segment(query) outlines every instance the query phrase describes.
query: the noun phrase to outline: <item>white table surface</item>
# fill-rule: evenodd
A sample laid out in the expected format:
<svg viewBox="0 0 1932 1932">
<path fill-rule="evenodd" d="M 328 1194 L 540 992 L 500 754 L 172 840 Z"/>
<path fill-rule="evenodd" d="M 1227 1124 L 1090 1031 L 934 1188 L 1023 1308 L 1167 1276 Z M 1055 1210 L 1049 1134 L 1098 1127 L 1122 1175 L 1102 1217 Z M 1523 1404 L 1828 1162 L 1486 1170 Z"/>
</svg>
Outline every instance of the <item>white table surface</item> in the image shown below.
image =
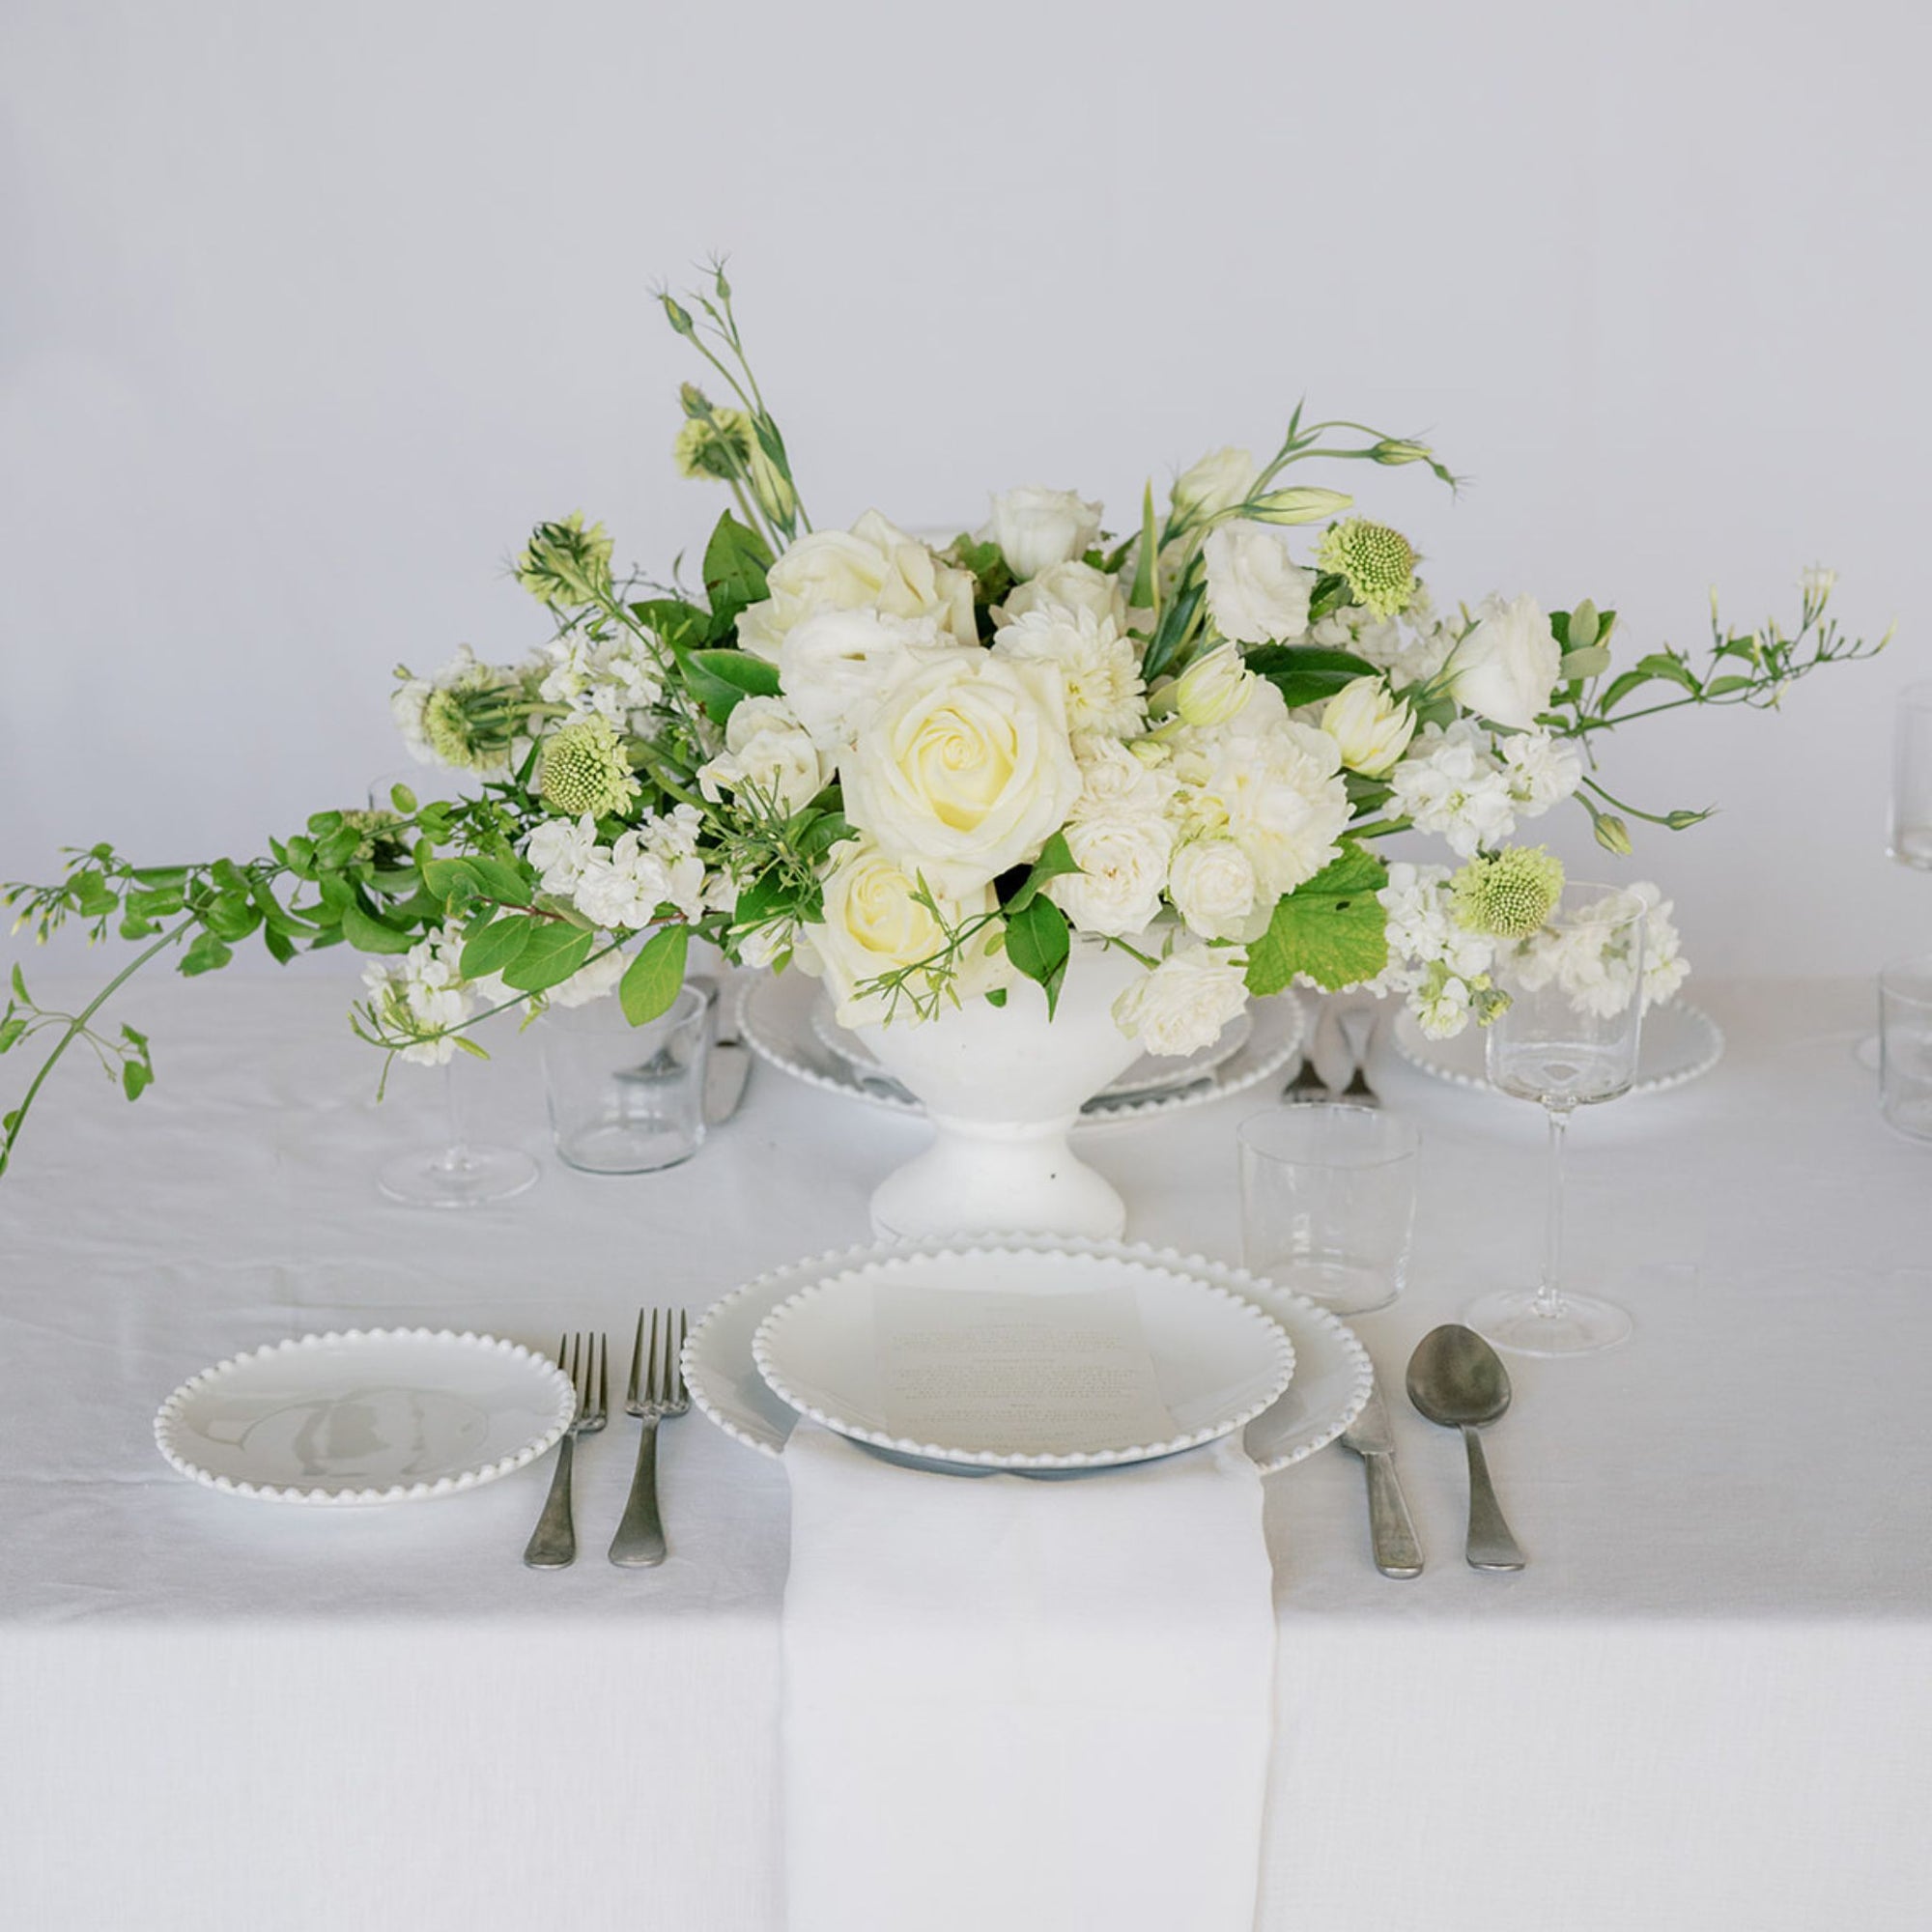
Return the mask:
<svg viewBox="0 0 1932 1932">
<path fill-rule="evenodd" d="M 375 1058 L 345 1028 L 346 980 L 297 969 L 282 979 L 139 984 L 123 1015 L 153 1033 L 160 1083 L 132 1110 L 75 1056 L 51 1088 L 0 1199 L 0 1923 L 412 1927 L 687 1925 L 753 1932 L 779 1926 L 778 1622 L 788 1543 L 784 1472 L 693 1417 L 668 1430 L 662 1461 L 671 1561 L 646 1576 L 604 1564 L 636 1440 L 621 1419 L 579 1458 L 580 1565 L 543 1577 L 519 1564 L 549 1465 L 437 1505 L 320 1516 L 222 1497 L 175 1477 L 152 1447 L 151 1413 L 176 1382 L 218 1357 L 316 1327 L 399 1323 L 477 1327 L 547 1347 L 559 1329 L 602 1322 L 621 1348 L 640 1300 L 703 1305 L 770 1264 L 863 1239 L 870 1182 L 920 1144 L 919 1123 L 804 1090 L 758 1066 L 742 1114 L 686 1168 L 622 1180 L 572 1174 L 548 1154 L 533 1040 L 507 1036 L 490 1067 L 460 1069 L 480 1125 L 545 1157 L 534 1192 L 467 1215 L 411 1211 L 375 1195 L 379 1161 L 439 1130 L 438 1079 L 404 1067 L 375 1109 Z M 1572 1134 L 1570 1220 L 1576 1274 L 1634 1308 L 1638 1339 L 1612 1356 L 1561 1365 L 1511 1358 L 1517 1406 L 1489 1438 L 1492 1469 L 1532 1566 L 1516 1578 L 1474 1575 L 1461 1563 L 1462 1450 L 1406 1408 L 1400 1371 L 1413 1341 L 1481 1288 L 1531 1274 L 1542 1236 L 1543 1139 L 1535 1109 L 1435 1084 L 1383 1053 L 1378 1082 L 1426 1134 L 1415 1277 L 1400 1304 L 1358 1324 L 1382 1369 L 1429 1573 L 1398 1584 L 1370 1567 L 1359 1465 L 1337 1449 L 1268 1483 L 1280 1645 L 1264 1925 L 1472 1928 L 1922 1926 L 1932 1888 L 1932 1151 L 1885 1129 L 1852 1045 L 1872 1020 L 1862 982 L 1691 982 L 1730 1039 L 1723 1065 L 1692 1087 L 1587 1113 Z M 1124 1189 L 1134 1236 L 1238 1260 L 1233 1130 L 1252 1098 L 1082 1137 L 1087 1154 Z"/>
</svg>

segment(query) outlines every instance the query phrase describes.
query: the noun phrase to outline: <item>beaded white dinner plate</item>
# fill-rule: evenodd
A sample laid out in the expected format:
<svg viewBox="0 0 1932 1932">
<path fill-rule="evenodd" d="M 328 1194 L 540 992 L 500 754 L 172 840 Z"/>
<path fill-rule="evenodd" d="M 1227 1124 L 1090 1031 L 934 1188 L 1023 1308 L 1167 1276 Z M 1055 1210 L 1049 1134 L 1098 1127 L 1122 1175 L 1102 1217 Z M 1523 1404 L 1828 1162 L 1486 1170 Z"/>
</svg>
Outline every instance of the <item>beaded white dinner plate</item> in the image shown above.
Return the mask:
<svg viewBox="0 0 1932 1932">
<path fill-rule="evenodd" d="M 1365 1406 L 1374 1380 L 1370 1356 L 1352 1331 L 1329 1311 L 1236 1266 L 1144 1244 L 1092 1241 L 1049 1235 L 972 1236 L 974 1246 L 1018 1256 L 1043 1253 L 1122 1258 L 1178 1272 L 1242 1297 L 1274 1319 L 1287 1334 L 1294 1351 L 1293 1376 L 1284 1392 L 1245 1426 L 1243 1446 L 1264 1474 L 1300 1463 L 1337 1438 Z M 893 1246 L 863 1246 L 796 1262 L 758 1277 L 713 1305 L 690 1335 L 683 1353 L 683 1372 L 697 1408 L 731 1438 L 767 1458 L 781 1456 L 799 1415 L 765 1383 L 753 1357 L 753 1343 L 759 1325 L 777 1305 L 807 1287 L 890 1254 L 901 1256 L 941 1253 L 951 1244 L 936 1238 Z"/>
<path fill-rule="evenodd" d="M 1653 1009 L 1642 1017 L 1637 1067 L 1632 1094 L 1658 1093 L 1684 1085 L 1712 1070 L 1721 1060 L 1725 1043 L 1721 1031 L 1710 1016 L 1694 1006 L 1675 1003 Z M 1494 1092 L 1487 1077 L 1484 1031 L 1472 1025 L 1449 1039 L 1435 1040 L 1424 1036 L 1413 1014 L 1406 1009 L 1399 1013 L 1391 1032 L 1397 1053 L 1420 1070 L 1458 1086 Z"/>
<path fill-rule="evenodd" d="M 262 1500 L 336 1507 L 367 1506 L 444 1497 L 488 1483 L 534 1460 L 558 1441 L 574 1410 L 573 1385 L 553 1362 L 519 1344 L 471 1333 L 412 1329 L 350 1331 L 296 1337 L 216 1364 L 180 1386 L 156 1413 L 154 1432 L 162 1455 L 183 1474 L 219 1491 Z"/>
<path fill-rule="evenodd" d="M 900 1113 L 922 1115 L 922 1105 L 884 1072 L 868 1072 L 856 1060 L 832 1050 L 813 1028 L 813 1009 L 821 991 L 817 981 L 795 970 L 753 978 L 739 1008 L 742 1037 L 758 1057 L 787 1076 L 820 1090 Z M 1248 1035 L 1219 1063 L 1190 1071 L 1180 1084 L 1152 1091 L 1109 1092 L 1089 1102 L 1077 1126 L 1083 1130 L 1125 1121 L 1138 1121 L 1204 1105 L 1261 1085 L 1284 1072 L 1299 1051 L 1305 1018 L 1295 994 L 1288 992 L 1248 1004 Z"/>
</svg>

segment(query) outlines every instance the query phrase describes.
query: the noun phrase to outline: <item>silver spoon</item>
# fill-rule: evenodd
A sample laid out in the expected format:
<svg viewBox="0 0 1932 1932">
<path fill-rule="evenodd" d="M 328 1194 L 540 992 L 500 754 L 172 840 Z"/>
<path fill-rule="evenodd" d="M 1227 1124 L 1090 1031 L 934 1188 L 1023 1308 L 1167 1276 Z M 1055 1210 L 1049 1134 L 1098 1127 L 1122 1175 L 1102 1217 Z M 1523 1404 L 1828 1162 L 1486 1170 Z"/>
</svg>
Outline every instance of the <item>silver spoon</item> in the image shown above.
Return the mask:
<svg viewBox="0 0 1932 1932">
<path fill-rule="evenodd" d="M 1478 1431 L 1506 1412 L 1511 1399 L 1511 1384 L 1499 1355 L 1482 1336 L 1463 1324 L 1449 1323 L 1432 1330 L 1417 1346 L 1406 1368 L 1406 1388 L 1412 1404 L 1426 1418 L 1441 1426 L 1462 1429 L 1469 1468 L 1470 1495 L 1466 1554 L 1469 1566 L 1486 1571 L 1517 1571 L 1527 1561 L 1509 1528 L 1494 1492 Z"/>
</svg>

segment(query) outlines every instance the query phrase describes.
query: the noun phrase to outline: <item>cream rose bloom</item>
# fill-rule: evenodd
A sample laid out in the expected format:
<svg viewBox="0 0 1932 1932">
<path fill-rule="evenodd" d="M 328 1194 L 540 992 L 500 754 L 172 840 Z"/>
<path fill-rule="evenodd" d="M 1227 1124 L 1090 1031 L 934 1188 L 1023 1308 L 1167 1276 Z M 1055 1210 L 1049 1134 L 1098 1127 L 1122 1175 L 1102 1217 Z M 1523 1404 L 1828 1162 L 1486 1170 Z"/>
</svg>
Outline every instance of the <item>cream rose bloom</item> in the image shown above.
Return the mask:
<svg viewBox="0 0 1932 1932">
<path fill-rule="evenodd" d="M 778 657 L 781 685 L 786 701 L 819 749 L 834 756 L 854 739 L 861 723 L 880 695 L 900 676 L 950 652 L 978 652 L 978 645 L 961 645 L 930 618 L 898 619 L 868 610 L 849 611 L 830 610 L 804 618 L 786 633 Z"/>
<path fill-rule="evenodd" d="M 1173 856 L 1168 886 L 1169 896 L 1188 928 L 1204 938 L 1247 941 L 1256 937 L 1257 913 L 1270 916 L 1272 907 L 1259 904 L 1259 886 L 1254 866 L 1238 843 L 1228 838 L 1212 837 L 1187 842 Z"/>
<path fill-rule="evenodd" d="M 1293 641 L 1306 634 L 1315 574 L 1295 566 L 1290 559 L 1284 537 L 1270 528 L 1244 521 L 1224 525 L 1210 531 L 1204 543 L 1208 606 L 1222 635 L 1245 643 Z"/>
<path fill-rule="evenodd" d="M 1111 617 L 1096 617 L 1090 611 L 1048 608 L 1029 613 L 995 633 L 993 654 L 1010 661 L 1050 666 L 1060 674 L 1065 690 L 1067 726 L 1071 732 L 1107 734 L 1121 739 L 1139 734 L 1146 721 L 1145 687 L 1140 671 L 1140 648 Z"/>
<path fill-rule="evenodd" d="M 1338 742 L 1344 766 L 1369 778 L 1385 778 L 1401 758 L 1417 727 L 1413 709 L 1406 700 L 1396 700 L 1381 675 L 1366 675 L 1352 680 L 1329 701 L 1321 718 L 1321 728 Z"/>
<path fill-rule="evenodd" d="M 1160 911 L 1174 836 L 1171 826 L 1162 817 L 1146 814 L 1122 814 L 1074 821 L 1066 827 L 1067 846 L 1081 871 L 1057 876 L 1043 889 L 1077 930 L 1114 937 L 1129 937 L 1146 931 Z"/>
<path fill-rule="evenodd" d="M 1232 1019 L 1243 1009 L 1248 997 L 1241 954 L 1186 942 L 1147 975 L 1131 983 L 1116 1000 L 1111 1011 L 1122 1031 L 1155 1055 L 1180 1056 L 1200 1051 L 1213 1042 Z"/>
<path fill-rule="evenodd" d="M 1190 520 L 1208 517 L 1232 508 L 1245 499 L 1259 475 L 1259 468 L 1250 451 L 1230 445 L 1201 458 L 1178 477 L 1171 494 L 1174 509 Z"/>
<path fill-rule="evenodd" d="M 1030 580 L 1055 565 L 1078 558 L 1098 541 L 1103 505 L 1086 500 L 1073 492 L 1034 485 L 993 496 L 989 522 L 980 536 L 996 544 L 1016 580 Z"/>
<path fill-rule="evenodd" d="M 774 563 L 767 577 L 768 599 L 746 610 L 738 620 L 739 644 L 771 662 L 779 662 L 785 637 L 802 619 L 823 611 L 872 611 L 891 617 L 929 619 L 962 644 L 977 641 L 971 574 L 941 563 L 931 550 L 872 510 L 862 516 L 849 531 L 817 532 L 799 539 Z"/>
<path fill-rule="evenodd" d="M 989 884 L 957 898 L 932 893 L 945 923 L 918 897 L 919 880 L 885 856 L 869 839 L 838 847 L 838 859 L 822 887 L 823 922 L 799 929 L 797 958 L 803 969 L 822 977 L 833 997 L 838 1023 L 849 1027 L 886 1020 L 893 1002 L 881 993 L 861 991 L 870 981 L 936 957 L 948 947 L 948 925 L 956 930 L 967 920 L 996 911 L 996 897 Z M 996 921 L 970 938 L 957 960 L 952 989 L 963 997 L 991 990 L 1015 977 L 996 940 L 1003 929 Z M 928 976 L 920 975 L 911 990 L 922 995 L 935 988 Z"/>
<path fill-rule="evenodd" d="M 1062 681 L 1054 669 L 973 650 L 945 653 L 892 684 L 873 707 L 840 762 L 846 814 L 894 863 L 924 875 L 936 891 L 958 896 L 976 891 L 1014 866 L 1031 861 L 1065 820 L 1082 784 L 1067 732 Z"/>
<path fill-rule="evenodd" d="M 993 607 L 994 622 L 1004 627 L 1038 611 L 1090 611 L 1095 618 L 1111 618 L 1122 631 L 1127 627 L 1128 610 L 1126 597 L 1120 580 L 1083 561 L 1075 560 L 1051 565 L 1011 591 L 1004 605 Z"/>
<path fill-rule="evenodd" d="M 788 816 L 806 807 L 826 783 L 829 774 L 817 746 L 791 707 L 781 697 L 749 696 L 738 700 L 727 721 L 725 750 L 697 772 L 700 793 L 713 803 L 725 791 L 749 794 L 765 810 Z"/>
<path fill-rule="evenodd" d="M 1459 704 L 1496 724 L 1528 730 L 1545 708 L 1560 674 L 1561 653 L 1546 614 L 1530 596 L 1522 595 L 1507 602 L 1496 596 L 1487 597 L 1479 608 L 1477 624 L 1456 648 L 1446 668 L 1451 694 Z"/>
</svg>

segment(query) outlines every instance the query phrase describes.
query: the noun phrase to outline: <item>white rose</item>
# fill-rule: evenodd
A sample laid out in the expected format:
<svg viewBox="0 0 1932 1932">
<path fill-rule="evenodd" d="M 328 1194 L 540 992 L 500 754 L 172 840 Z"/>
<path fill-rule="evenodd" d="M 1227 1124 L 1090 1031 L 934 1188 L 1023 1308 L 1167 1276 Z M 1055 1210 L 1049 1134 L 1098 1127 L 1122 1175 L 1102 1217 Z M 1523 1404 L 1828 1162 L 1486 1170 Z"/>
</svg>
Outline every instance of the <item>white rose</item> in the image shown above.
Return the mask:
<svg viewBox="0 0 1932 1932">
<path fill-rule="evenodd" d="M 1208 609 L 1224 637 L 1250 643 L 1294 640 L 1306 634 L 1315 575 L 1292 564 L 1283 536 L 1269 528 L 1242 521 L 1219 526 L 1208 533 L 1204 545 Z"/>
<path fill-rule="evenodd" d="M 1185 724 L 1211 727 L 1231 721 L 1247 706 L 1260 681 L 1245 666 L 1238 645 L 1225 641 L 1189 665 L 1173 686 L 1173 703 Z"/>
<path fill-rule="evenodd" d="M 901 678 L 879 699 L 840 762 L 846 815 L 896 864 L 924 874 L 935 890 L 954 896 L 975 891 L 1016 865 L 1031 861 L 1066 817 L 1082 783 L 1067 733 L 1061 681 L 1052 669 L 976 651 L 950 652 Z"/>
<path fill-rule="evenodd" d="M 1459 704 L 1497 724 L 1520 729 L 1529 729 L 1543 711 L 1559 677 L 1561 654 L 1548 618 L 1533 599 L 1524 594 L 1507 602 L 1493 595 L 1479 606 L 1479 622 L 1457 647 L 1448 664 L 1449 690 Z"/>
<path fill-rule="evenodd" d="M 799 930 L 799 964 L 822 976 L 836 1002 L 838 1022 L 849 1027 L 886 1019 L 891 1002 L 884 994 L 860 991 L 869 982 L 940 955 L 948 945 L 947 927 L 996 910 L 996 898 L 990 884 L 956 899 L 934 893 L 946 923 L 917 897 L 918 879 L 886 858 L 868 839 L 838 846 L 838 861 L 822 884 L 823 921 Z M 988 990 L 1012 977 L 1003 952 L 990 950 L 999 927 L 995 922 L 967 941 L 953 987 L 962 996 Z M 931 986 L 923 975 L 911 990 L 923 996 Z"/>
<path fill-rule="evenodd" d="M 1249 451 L 1230 445 L 1203 457 L 1179 476 L 1172 491 L 1173 509 L 1190 521 L 1206 518 L 1236 506 L 1247 497 L 1260 472 L 1257 464 Z"/>
<path fill-rule="evenodd" d="M 945 651 L 979 648 L 959 645 L 932 620 L 886 617 L 873 611 L 826 611 L 803 619 L 786 634 L 778 658 L 781 689 L 787 702 L 816 745 L 832 756 L 851 742 L 870 705 L 895 678 Z"/>
<path fill-rule="evenodd" d="M 1151 764 L 1116 737 L 1077 735 L 1072 744 L 1083 785 L 1070 815 L 1075 818 L 1164 813 L 1177 786 L 1172 774 L 1157 763 Z"/>
<path fill-rule="evenodd" d="M 1177 1056 L 1194 1053 L 1213 1043 L 1229 1022 L 1243 1009 L 1248 997 L 1241 955 L 1195 944 L 1179 947 L 1147 976 L 1133 982 L 1113 1004 L 1113 1016 L 1122 1032 L 1151 1054 Z"/>
<path fill-rule="evenodd" d="M 1397 764 L 1414 733 L 1417 724 L 1409 702 L 1396 699 L 1379 674 L 1355 678 L 1331 699 L 1321 715 L 1321 728 L 1337 741 L 1345 767 L 1370 778 L 1384 778 Z"/>
<path fill-rule="evenodd" d="M 725 752 L 697 772 L 701 793 L 715 802 L 723 791 L 750 792 L 764 814 L 775 811 L 787 817 L 803 809 L 824 787 L 828 774 L 819 750 L 792 709 L 781 697 L 748 696 L 739 700 L 727 721 Z"/>
<path fill-rule="evenodd" d="M 738 621 L 739 644 L 773 663 L 780 660 L 785 636 L 802 620 L 822 611 L 871 611 L 898 618 L 929 618 L 959 642 L 977 642 L 971 574 L 942 564 L 931 551 L 876 512 L 867 512 L 849 531 L 817 532 L 799 539 L 772 565 L 767 577 L 767 600 L 744 611 Z"/>
<path fill-rule="evenodd" d="M 1004 605 L 993 608 L 994 621 L 1002 627 L 1038 611 L 1090 611 L 1097 618 L 1110 618 L 1124 631 L 1127 623 L 1127 602 L 1120 580 L 1083 561 L 1073 560 L 1052 565 L 1014 588 Z"/>
<path fill-rule="evenodd" d="M 1259 888 L 1254 867 L 1238 843 L 1223 837 L 1192 840 L 1174 855 L 1167 889 L 1176 908 L 1189 928 L 1206 939 L 1251 940 L 1254 932 Z"/>
<path fill-rule="evenodd" d="M 1049 665 L 1060 674 L 1065 695 L 1066 723 L 1070 731 L 1108 734 L 1122 739 L 1138 734 L 1145 723 L 1144 684 L 1140 668 L 1140 648 L 1111 617 L 1096 617 L 1090 611 L 1047 608 L 1032 612 L 1003 627 L 994 637 L 993 653 L 1009 661 Z"/>
<path fill-rule="evenodd" d="M 1033 485 L 993 496 L 990 520 L 980 536 L 996 544 L 1016 579 L 1028 580 L 1054 566 L 1079 557 L 1098 541 L 1102 507 L 1098 502 L 1087 502 L 1075 493 Z"/>
<path fill-rule="evenodd" d="M 1144 932 L 1160 911 L 1174 834 L 1161 817 L 1136 814 L 1088 819 L 1067 825 L 1067 846 L 1081 871 L 1056 876 L 1044 890 L 1078 930 L 1122 938 Z"/>
</svg>

